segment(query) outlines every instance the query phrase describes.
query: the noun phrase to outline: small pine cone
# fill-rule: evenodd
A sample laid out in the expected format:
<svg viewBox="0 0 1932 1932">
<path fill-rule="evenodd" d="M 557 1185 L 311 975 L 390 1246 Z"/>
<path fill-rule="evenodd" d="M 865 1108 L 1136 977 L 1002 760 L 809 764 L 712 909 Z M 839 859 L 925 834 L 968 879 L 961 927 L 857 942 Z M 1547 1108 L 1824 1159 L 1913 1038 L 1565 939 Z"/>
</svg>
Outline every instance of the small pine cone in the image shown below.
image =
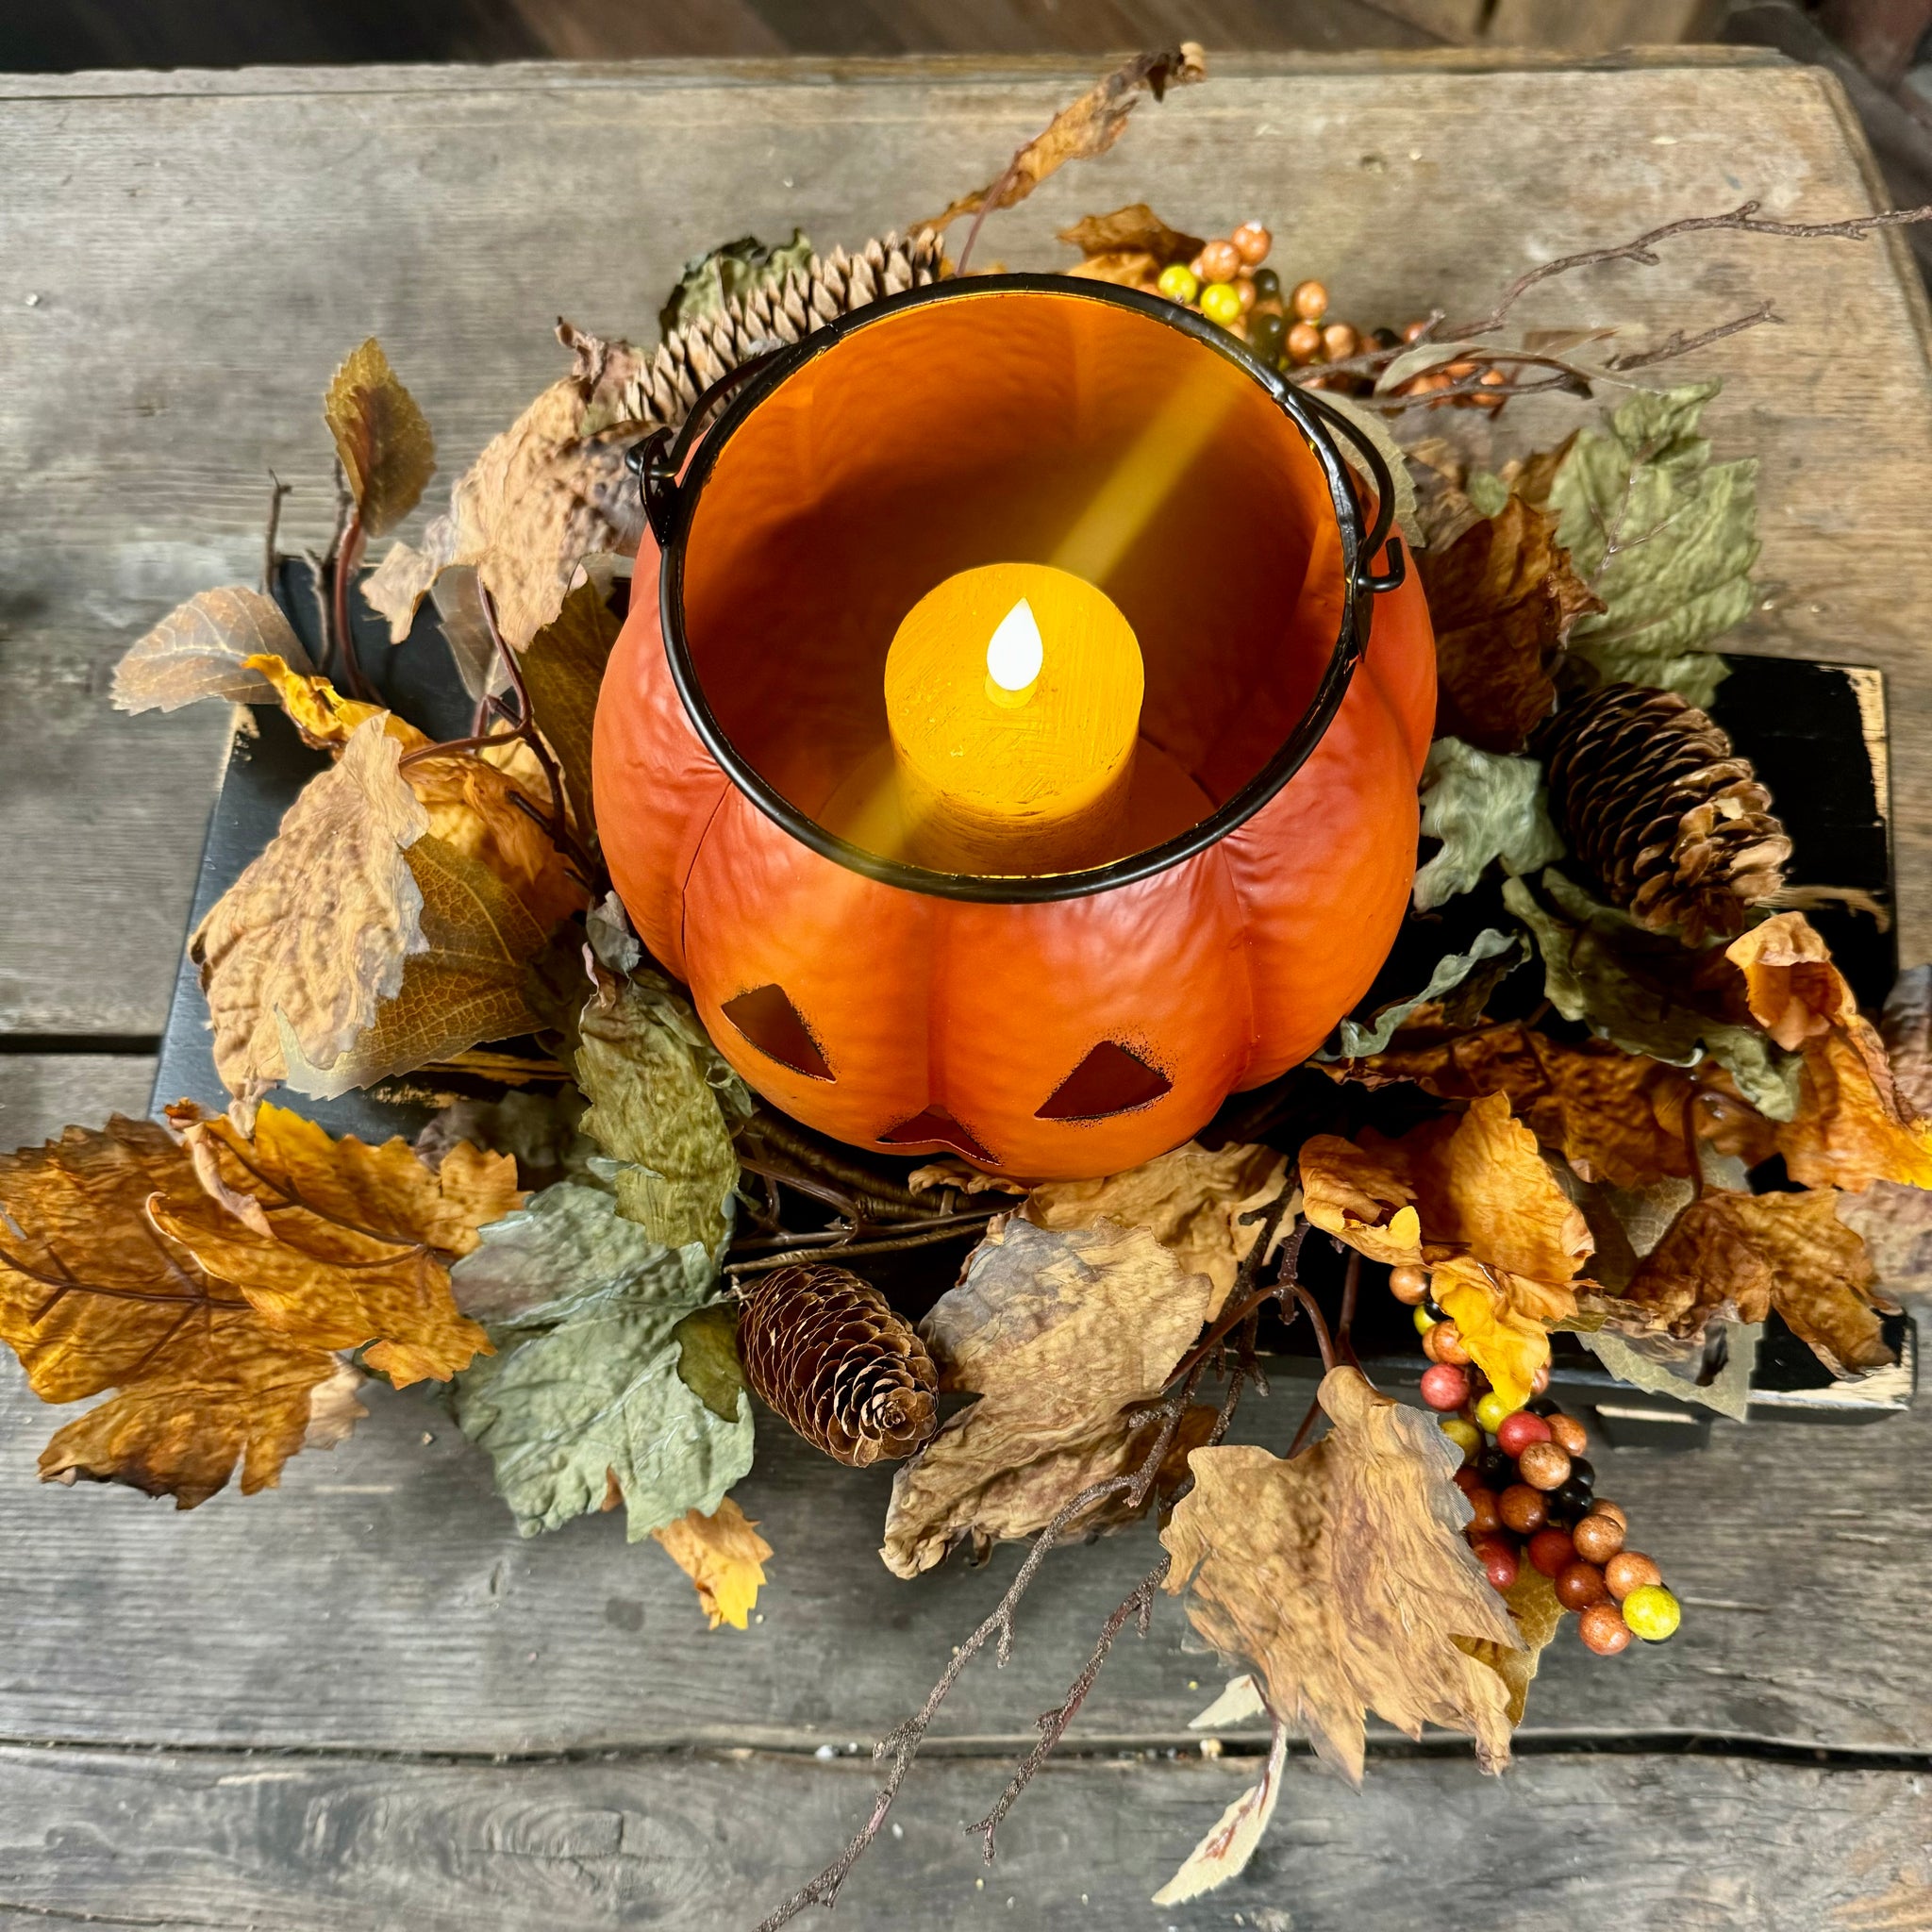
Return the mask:
<svg viewBox="0 0 1932 1932">
<path fill-rule="evenodd" d="M 674 329 L 631 381 L 617 414 L 631 422 L 655 422 L 677 429 L 701 392 L 752 355 L 778 343 L 790 344 L 825 324 L 881 298 L 940 278 L 942 258 L 941 242 L 933 229 L 904 240 L 895 232 L 872 240 L 855 256 L 836 248 L 830 257 L 813 256 L 804 271 L 792 270 L 782 281 L 731 299 L 720 311 Z"/>
<path fill-rule="evenodd" d="M 1541 731 L 1536 748 L 1545 760 L 1553 813 L 1568 844 L 1617 904 L 1648 928 L 1677 927 L 1689 946 L 1741 932 L 1747 908 L 1778 891 L 1792 844 L 1771 808 L 1771 793 L 1708 715 L 1668 691 L 1617 682 L 1560 709 Z"/>
<path fill-rule="evenodd" d="M 792 1265 L 765 1274 L 745 1295 L 739 1334 L 741 1360 L 751 1389 L 801 1436 L 841 1463 L 857 1467 L 908 1456 L 922 1446 L 936 1428 L 938 1374 L 925 1345 L 875 1288 L 845 1269 L 824 1265 Z"/>
</svg>

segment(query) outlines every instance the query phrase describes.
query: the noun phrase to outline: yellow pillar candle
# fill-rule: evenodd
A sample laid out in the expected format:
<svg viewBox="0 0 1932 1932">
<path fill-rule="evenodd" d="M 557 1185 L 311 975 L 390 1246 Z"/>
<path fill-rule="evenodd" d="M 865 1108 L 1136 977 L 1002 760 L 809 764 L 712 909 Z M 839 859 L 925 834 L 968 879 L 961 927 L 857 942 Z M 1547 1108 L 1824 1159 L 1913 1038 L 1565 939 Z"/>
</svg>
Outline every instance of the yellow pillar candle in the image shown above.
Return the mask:
<svg viewBox="0 0 1932 1932">
<path fill-rule="evenodd" d="M 935 869 L 991 875 L 1078 870 L 1116 855 L 1125 834 L 1144 676 L 1140 649 L 1127 621 L 1107 595 L 1081 577 L 1041 563 L 1001 563 L 960 572 L 927 592 L 902 621 L 888 656 L 884 687 L 899 803 L 909 858 Z"/>
</svg>

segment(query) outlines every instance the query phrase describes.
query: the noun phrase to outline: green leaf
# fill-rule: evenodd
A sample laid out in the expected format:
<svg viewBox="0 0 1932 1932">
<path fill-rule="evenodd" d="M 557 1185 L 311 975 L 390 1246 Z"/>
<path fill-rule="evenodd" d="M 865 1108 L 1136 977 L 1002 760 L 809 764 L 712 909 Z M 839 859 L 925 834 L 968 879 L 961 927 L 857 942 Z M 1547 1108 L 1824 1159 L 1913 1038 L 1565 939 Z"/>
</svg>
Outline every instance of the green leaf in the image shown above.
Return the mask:
<svg viewBox="0 0 1932 1932">
<path fill-rule="evenodd" d="M 621 626 L 593 582 L 583 584 L 566 597 L 558 616 L 537 634 L 521 656 L 521 670 L 530 695 L 536 724 L 560 764 L 572 815 L 578 827 L 594 837 L 591 760 L 592 724 L 605 669 Z"/>
<path fill-rule="evenodd" d="M 1508 873 L 1531 872 L 1561 856 L 1564 848 L 1550 819 L 1541 764 L 1524 757 L 1483 752 L 1456 738 L 1441 738 L 1432 745 L 1422 779 L 1422 833 L 1441 841 L 1441 849 L 1418 872 L 1413 890 L 1415 909 L 1424 912 L 1474 887 L 1491 861 L 1500 858 Z"/>
<path fill-rule="evenodd" d="M 1546 870 L 1540 880 L 1544 892 L 1557 903 L 1554 913 L 1540 903 L 1524 879 L 1512 878 L 1502 888 L 1505 904 L 1531 929 L 1544 962 L 1546 996 L 1564 1018 L 1582 1022 L 1624 1050 L 1677 1066 L 1692 1066 L 1708 1055 L 1731 1072 L 1743 1097 L 1773 1120 L 1790 1120 L 1797 1110 L 1802 1057 L 1781 1053 L 1762 1031 L 1710 1010 L 1718 996 L 1699 989 L 1693 976 L 1706 955 L 1690 951 L 1673 938 L 1645 931 L 1622 912 L 1599 904 L 1561 874 Z"/>
<path fill-rule="evenodd" d="M 1378 1009 L 1368 1028 L 1349 1018 L 1340 1022 L 1338 1053 L 1320 1052 L 1314 1057 L 1320 1060 L 1347 1059 L 1380 1053 L 1389 1047 L 1396 1032 L 1418 1009 L 1466 983 L 1480 963 L 1509 956 L 1509 967 L 1521 962 L 1527 950 L 1523 936 L 1488 928 L 1478 934 L 1466 953 L 1447 955 L 1438 963 L 1424 988 L 1415 995 Z M 1491 975 L 1491 984 L 1503 975 L 1501 972 Z"/>
<path fill-rule="evenodd" d="M 807 272 L 815 253 L 808 237 L 795 227 L 790 244 L 767 246 L 749 235 L 687 261 L 679 281 L 659 316 L 664 335 L 721 311 L 731 300 L 782 282 L 791 272 Z"/>
<path fill-rule="evenodd" d="M 721 1413 L 679 1374 L 691 1317 L 721 1306 L 714 1265 L 701 1245 L 667 1248 L 620 1218 L 609 1195 L 564 1182 L 535 1195 L 525 1208 L 489 1224 L 478 1248 L 451 1270 L 458 1303 L 485 1323 L 498 1350 L 457 1377 L 453 1398 L 458 1427 L 491 1457 L 499 1488 L 527 1537 L 602 1507 L 613 1480 L 626 1503 L 628 1538 L 636 1541 L 695 1508 L 709 1515 L 751 1465 L 753 1435 L 749 1400 L 741 1391 Z M 722 1392 L 722 1369 L 711 1363 L 712 1392 Z"/>
<path fill-rule="evenodd" d="M 677 1372 L 682 1380 L 714 1414 L 728 1421 L 737 1415 L 740 1392 L 746 1387 L 737 1342 L 737 1308 L 731 1302 L 724 1301 L 705 1305 L 683 1319 L 676 1331 L 681 1350 Z"/>
<path fill-rule="evenodd" d="M 690 1005 L 662 975 L 646 970 L 607 986 L 584 1008 L 575 1061 L 577 1083 L 592 1104 L 578 1124 L 608 1156 L 619 1211 L 670 1247 L 695 1242 L 718 1254 L 729 1236 L 739 1170 L 732 1145 L 732 1128 L 752 1111 L 750 1093 L 711 1043 Z"/>
<path fill-rule="evenodd" d="M 1577 619 L 1569 635 L 1570 654 L 1590 662 L 1605 678 L 1669 688 L 1697 706 L 1707 706 L 1726 670 L 1707 647 L 1748 614 L 1755 595 L 1749 574 L 1760 551 L 1756 531 L 1756 460 L 1711 464 L 1708 441 L 1697 433 L 1699 417 L 1721 385 L 1703 383 L 1630 396 L 1601 428 L 1580 432 L 1552 480 L 1549 502 L 1561 517 L 1559 539 L 1571 551 L 1574 567 L 1608 608 Z"/>
</svg>

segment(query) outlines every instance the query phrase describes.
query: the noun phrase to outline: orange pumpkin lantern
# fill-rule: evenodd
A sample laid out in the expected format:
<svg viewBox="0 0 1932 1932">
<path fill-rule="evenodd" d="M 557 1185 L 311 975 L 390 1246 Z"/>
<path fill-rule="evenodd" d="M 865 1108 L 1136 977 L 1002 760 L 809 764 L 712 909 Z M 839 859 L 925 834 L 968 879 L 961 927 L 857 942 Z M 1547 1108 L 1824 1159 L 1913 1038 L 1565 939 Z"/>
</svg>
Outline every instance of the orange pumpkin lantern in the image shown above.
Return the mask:
<svg viewBox="0 0 1932 1932">
<path fill-rule="evenodd" d="M 846 1141 L 895 1153 L 957 1152 L 979 1166 L 1032 1178 L 1092 1176 L 1135 1165 L 1193 1135 L 1232 1091 L 1269 1080 L 1307 1057 L 1368 988 L 1397 931 L 1413 873 L 1419 777 L 1435 709 L 1433 642 L 1423 595 L 1390 532 L 1390 484 L 1364 509 L 1329 425 L 1380 462 L 1355 425 L 1257 363 L 1230 335 L 1161 300 L 1092 281 L 991 275 L 940 283 L 858 310 L 758 366 L 708 430 L 702 405 L 675 443 L 662 431 L 638 455 L 659 556 L 642 555 L 597 711 L 594 755 L 597 820 L 614 882 L 642 939 L 684 980 L 719 1048 L 752 1086 L 794 1117 Z M 886 671 L 900 626 L 935 587 L 991 564 L 1053 565 L 1095 584 L 1130 627 L 1144 670 L 1129 824 L 1081 870 L 940 871 L 836 831 L 858 773 L 890 771 Z"/>
</svg>

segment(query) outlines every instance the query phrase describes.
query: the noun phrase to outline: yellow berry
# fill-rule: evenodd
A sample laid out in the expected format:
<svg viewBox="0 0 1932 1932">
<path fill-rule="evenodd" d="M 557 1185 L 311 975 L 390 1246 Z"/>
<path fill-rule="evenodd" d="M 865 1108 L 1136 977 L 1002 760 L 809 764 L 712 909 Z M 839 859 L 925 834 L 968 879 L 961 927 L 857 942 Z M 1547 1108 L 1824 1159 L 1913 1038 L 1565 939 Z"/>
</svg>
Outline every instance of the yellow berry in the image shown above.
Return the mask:
<svg viewBox="0 0 1932 1932">
<path fill-rule="evenodd" d="M 1226 325 L 1238 320 L 1241 313 L 1241 306 L 1238 291 L 1229 281 L 1213 281 L 1200 291 L 1199 305 L 1201 313 L 1220 325 Z"/>
<path fill-rule="evenodd" d="M 1474 1455 L 1481 1448 L 1482 1433 L 1474 1424 L 1459 1416 L 1444 1416 L 1439 1419 L 1439 1425 L 1444 1434 L 1462 1450 L 1465 1457 Z"/>
<path fill-rule="evenodd" d="M 1649 1641 L 1663 1641 L 1676 1631 L 1682 1620 L 1679 1602 L 1669 1590 L 1660 1585 L 1646 1585 L 1632 1591 L 1623 1601 L 1622 1608 L 1624 1621 L 1636 1635 Z"/>
<path fill-rule="evenodd" d="M 1174 263 L 1163 269 L 1158 277 L 1157 285 L 1161 294 L 1177 303 L 1191 304 L 1200 291 L 1200 283 L 1195 274 L 1186 264 Z"/>
<path fill-rule="evenodd" d="M 1506 1398 L 1499 1391 L 1491 1389 L 1479 1399 L 1475 1410 L 1475 1417 L 1478 1424 L 1488 1434 L 1494 1435 L 1504 1420 L 1522 1406 Z"/>
<path fill-rule="evenodd" d="M 1429 1312 L 1426 1303 L 1416 1305 L 1413 1311 L 1413 1323 L 1419 1333 L 1424 1333 L 1437 1324 L 1441 1318 Z"/>
</svg>

